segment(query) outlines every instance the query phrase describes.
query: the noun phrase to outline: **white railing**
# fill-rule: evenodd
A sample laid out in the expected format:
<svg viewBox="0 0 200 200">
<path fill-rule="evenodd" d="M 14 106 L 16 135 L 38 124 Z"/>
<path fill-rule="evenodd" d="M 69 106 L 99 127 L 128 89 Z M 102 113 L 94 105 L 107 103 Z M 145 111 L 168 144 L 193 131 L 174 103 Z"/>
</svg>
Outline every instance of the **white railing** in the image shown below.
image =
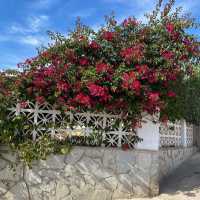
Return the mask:
<svg viewBox="0 0 200 200">
<path fill-rule="evenodd" d="M 22 108 L 19 103 L 10 108 L 10 113 L 9 117 L 13 118 L 18 115 L 26 117 L 26 124 L 23 130 L 23 134 L 30 136 L 35 140 L 38 136 L 47 133 L 56 138 L 62 140 L 67 140 L 74 144 L 87 145 L 115 147 L 122 147 L 125 143 L 129 148 L 133 148 L 136 140 L 136 136 L 135 131 L 128 129 L 124 126 L 122 121 L 120 115 L 111 115 L 103 113 L 88 113 L 90 112 L 79 113 L 65 112 L 61 113 L 60 111 L 53 109 L 52 105 L 46 104 L 35 104 L 31 102 L 27 102 L 26 108 Z"/>
<path fill-rule="evenodd" d="M 48 134 L 55 138 L 68 141 L 73 144 L 78 145 L 100 146 L 109 147 L 123 147 L 123 145 L 128 145 L 128 148 L 133 148 L 151 150 L 157 150 L 161 147 L 188 147 L 193 146 L 193 126 L 188 124 L 184 121 L 178 121 L 175 123 L 169 123 L 165 125 L 157 123 L 153 123 L 152 119 L 147 120 L 142 124 L 142 128 L 137 129 L 136 131 L 126 126 L 120 115 L 112 115 L 104 113 L 76 112 L 63 112 L 56 110 L 50 104 L 35 104 L 31 102 L 27 102 L 27 105 L 24 109 L 19 103 L 10 108 L 10 114 L 9 116 L 11 119 L 19 115 L 26 117 L 24 128 L 20 134 L 24 134 L 30 137 L 34 140 L 39 136 L 44 134 Z M 135 145 L 139 137 L 144 140 L 136 145 Z"/>
<path fill-rule="evenodd" d="M 166 125 L 161 124 L 160 127 L 160 145 L 161 147 L 165 147 L 174 146 L 174 147 L 181 146 L 182 144 L 182 137 L 181 132 L 182 134 L 181 128 L 182 130 L 181 122 L 176 122 L 175 124 L 171 123 L 169 123 Z"/>
<path fill-rule="evenodd" d="M 188 123 L 187 122 L 186 135 L 186 145 L 189 146 L 193 146 L 193 125 L 192 125 Z"/>
<path fill-rule="evenodd" d="M 161 124 L 159 128 L 160 138 L 160 147 L 188 147 L 193 146 L 193 125 L 187 123 L 183 120 L 184 121 L 178 121 L 174 123 L 170 122 L 166 124 Z"/>
</svg>

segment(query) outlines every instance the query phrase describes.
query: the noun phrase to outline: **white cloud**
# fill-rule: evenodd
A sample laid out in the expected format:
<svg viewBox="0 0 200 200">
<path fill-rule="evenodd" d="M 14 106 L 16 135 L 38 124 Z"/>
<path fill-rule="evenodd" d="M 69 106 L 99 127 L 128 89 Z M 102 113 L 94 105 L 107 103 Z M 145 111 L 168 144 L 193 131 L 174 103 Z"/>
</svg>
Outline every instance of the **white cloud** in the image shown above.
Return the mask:
<svg viewBox="0 0 200 200">
<path fill-rule="evenodd" d="M 24 34 L 22 35 L 0 35 L 0 42 L 15 42 L 19 43 L 33 46 L 38 47 L 42 45 L 47 45 L 49 41 L 49 40 L 48 36 L 44 36 L 40 34 L 34 35 L 29 34 L 25 35 Z"/>
<path fill-rule="evenodd" d="M 9 31 L 8 32 L 12 34 L 12 33 L 16 34 L 16 33 L 20 34 L 35 33 L 39 32 L 48 22 L 49 18 L 47 15 L 41 15 L 39 16 L 34 16 L 28 17 L 25 23 L 25 25 L 24 25 L 17 23 L 13 23 L 9 29 Z"/>
<path fill-rule="evenodd" d="M 38 47 L 41 45 L 47 45 L 49 41 L 49 39 L 50 38 L 39 35 L 34 35 L 36 36 L 32 35 L 26 35 L 28 36 L 21 37 L 19 38 L 19 42 L 23 44 L 29 45 L 33 46 Z"/>
<path fill-rule="evenodd" d="M 13 24 L 12 24 L 10 28 L 9 33 L 19 33 L 23 34 L 27 32 L 27 29 L 19 24 L 15 24 L 17 23 Z"/>
<path fill-rule="evenodd" d="M 41 15 L 37 16 L 32 16 L 28 17 L 24 23 L 25 24 L 19 23 L 13 23 L 7 31 L 6 30 L 7 34 L 0 33 L 0 42 L 11 42 L 24 44 L 32 46 L 38 47 L 43 44 L 46 45 L 48 42 L 48 37 L 45 35 L 44 37 L 45 27 L 47 26 L 49 18 L 47 15 Z"/>
<path fill-rule="evenodd" d="M 41 42 L 39 38 L 32 36 L 25 36 L 27 37 L 22 37 L 20 40 L 20 42 L 26 44 L 34 46 L 39 46 Z"/>
<path fill-rule="evenodd" d="M 193 12 L 199 10 L 199 5 L 200 7 L 199 0 L 180 0 L 182 1 L 177 1 L 176 5 L 177 7 L 181 7 L 183 8 L 183 12 Z"/>
<path fill-rule="evenodd" d="M 28 19 L 29 29 L 33 31 L 34 32 L 38 32 L 48 21 L 49 17 L 45 15 L 43 15 L 36 17 L 37 16 L 29 17 Z"/>
</svg>

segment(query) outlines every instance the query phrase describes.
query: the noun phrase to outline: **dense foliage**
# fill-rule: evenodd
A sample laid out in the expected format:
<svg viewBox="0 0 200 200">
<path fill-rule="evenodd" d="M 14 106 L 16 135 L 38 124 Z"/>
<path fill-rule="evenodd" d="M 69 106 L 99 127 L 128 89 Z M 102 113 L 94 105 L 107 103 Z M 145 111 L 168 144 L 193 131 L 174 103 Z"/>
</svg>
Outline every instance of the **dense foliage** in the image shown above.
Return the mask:
<svg viewBox="0 0 200 200">
<path fill-rule="evenodd" d="M 170 113 L 165 113 L 169 102 L 173 102 L 176 96 L 174 88 L 177 83 L 183 80 L 186 74 L 191 72 L 192 68 L 199 60 L 199 49 L 197 41 L 184 30 L 194 24 L 186 18 L 179 17 L 178 13 L 170 14 L 170 4 L 168 4 L 160 15 L 156 12 L 150 16 L 150 20 L 148 24 L 143 24 L 132 17 L 125 19 L 123 23 L 118 24 L 113 17 L 108 17 L 106 26 L 96 32 L 78 22 L 75 30 L 66 38 L 58 34 L 53 34 L 51 38 L 55 40 L 55 43 L 47 48 L 42 50 L 37 57 L 30 59 L 20 65 L 24 71 L 18 83 L 20 94 L 20 99 L 27 100 L 32 100 L 42 103 L 46 101 L 58 107 L 64 107 L 65 110 L 81 110 L 104 111 L 111 113 L 121 113 L 135 126 L 141 118 L 141 113 L 146 112 L 150 114 L 160 111 L 166 119 Z"/>
<path fill-rule="evenodd" d="M 106 18 L 106 25 L 96 32 L 90 28 L 83 25 L 78 20 L 75 30 L 66 37 L 56 33 L 49 33 L 53 42 L 46 48 L 42 48 L 37 57 L 29 59 L 18 65 L 22 69 L 22 73 L 10 78 L 14 79 L 11 86 L 16 88 L 10 88 L 12 98 L 7 99 L 8 95 L 3 95 L 7 91 L 3 85 L 8 85 L 5 80 L 0 89 L 2 99 L 0 106 L 4 107 L 1 111 L 1 129 L 6 131 L 4 135 L 9 135 L 12 141 L 17 141 L 19 137 L 10 136 L 13 132 L 8 129 L 5 115 L 10 100 L 15 96 L 20 100 L 21 106 L 26 107 L 27 100 L 39 102 L 39 104 L 47 102 L 64 111 L 69 110 L 74 112 L 79 111 L 105 112 L 115 114 L 121 114 L 123 118 L 127 121 L 127 125 L 134 128 L 140 125 L 142 113 L 147 113 L 152 115 L 159 112 L 161 121 L 165 121 L 169 119 L 173 120 L 184 117 L 183 107 L 184 103 L 182 94 L 184 82 L 189 79 L 193 72 L 193 67 L 199 63 L 199 44 L 196 38 L 187 32 L 188 28 L 195 27 L 194 21 L 187 16 L 180 16 L 180 8 L 172 13 L 173 0 L 170 0 L 161 12 L 162 2 L 160 0 L 154 12 L 148 16 L 148 23 L 144 24 L 133 17 L 126 18 L 122 23 L 118 23 L 113 16 Z M 16 130 L 18 123 L 12 122 L 12 129 Z M 15 120 L 24 120 L 20 118 Z M 22 139 L 23 143 L 27 141 Z M 27 143 L 20 146 L 26 146 Z"/>
<path fill-rule="evenodd" d="M 184 83 L 184 103 L 183 107 L 185 108 L 184 111 L 184 118 L 188 121 L 194 124 L 199 125 L 200 125 L 200 72 L 198 71 L 196 71 L 193 76 Z"/>
</svg>

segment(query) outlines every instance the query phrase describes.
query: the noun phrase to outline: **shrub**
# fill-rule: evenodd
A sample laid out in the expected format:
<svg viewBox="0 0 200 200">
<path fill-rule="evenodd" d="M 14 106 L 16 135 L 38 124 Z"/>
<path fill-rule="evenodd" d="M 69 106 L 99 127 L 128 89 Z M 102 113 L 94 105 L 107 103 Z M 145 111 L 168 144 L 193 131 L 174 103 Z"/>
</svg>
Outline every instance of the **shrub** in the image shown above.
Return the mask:
<svg viewBox="0 0 200 200">
<path fill-rule="evenodd" d="M 178 9 L 175 13 L 171 13 L 172 2 L 167 4 L 162 12 L 159 12 L 159 6 L 149 17 L 149 22 L 144 24 L 131 17 L 118 24 L 113 16 L 107 18 L 106 25 L 96 32 L 78 22 L 75 30 L 69 34 L 66 38 L 58 34 L 51 33 L 51 37 L 55 42 L 48 47 L 41 50 L 37 57 L 30 59 L 20 65 L 24 70 L 18 83 L 19 89 L 20 99 L 25 100 L 37 101 L 38 103 L 49 102 L 57 107 L 65 110 L 82 111 L 88 110 L 97 112 L 104 111 L 114 114 L 122 113 L 122 116 L 135 127 L 141 119 L 141 113 L 146 112 L 150 114 L 161 112 L 161 118 L 167 118 L 174 114 L 169 112 L 169 104 L 176 102 L 175 87 L 188 75 L 194 65 L 198 62 L 199 50 L 197 40 L 191 35 L 187 33 L 186 29 L 195 25 L 192 20 L 179 16 Z"/>
</svg>

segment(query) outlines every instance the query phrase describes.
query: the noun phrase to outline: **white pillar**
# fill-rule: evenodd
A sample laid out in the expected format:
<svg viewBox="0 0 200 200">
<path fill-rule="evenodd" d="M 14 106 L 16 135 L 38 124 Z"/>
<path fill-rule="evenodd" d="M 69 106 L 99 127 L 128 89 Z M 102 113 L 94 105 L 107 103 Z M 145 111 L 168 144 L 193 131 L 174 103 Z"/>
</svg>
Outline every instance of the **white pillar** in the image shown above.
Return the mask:
<svg viewBox="0 0 200 200">
<path fill-rule="evenodd" d="M 160 123 L 158 122 L 155 123 L 152 116 L 147 115 L 149 116 L 145 117 L 142 123 L 142 127 L 137 129 L 137 135 L 141 138 L 144 140 L 136 145 L 136 149 L 147 150 L 159 150 L 159 141 L 160 143 L 159 136 L 159 129 Z M 157 119 L 156 121 L 158 121 Z M 158 117 L 157 118 L 158 120 Z"/>
<path fill-rule="evenodd" d="M 187 125 L 185 120 L 182 120 L 181 123 L 182 128 L 181 126 L 181 131 L 182 143 L 183 147 L 187 147 Z"/>
</svg>

